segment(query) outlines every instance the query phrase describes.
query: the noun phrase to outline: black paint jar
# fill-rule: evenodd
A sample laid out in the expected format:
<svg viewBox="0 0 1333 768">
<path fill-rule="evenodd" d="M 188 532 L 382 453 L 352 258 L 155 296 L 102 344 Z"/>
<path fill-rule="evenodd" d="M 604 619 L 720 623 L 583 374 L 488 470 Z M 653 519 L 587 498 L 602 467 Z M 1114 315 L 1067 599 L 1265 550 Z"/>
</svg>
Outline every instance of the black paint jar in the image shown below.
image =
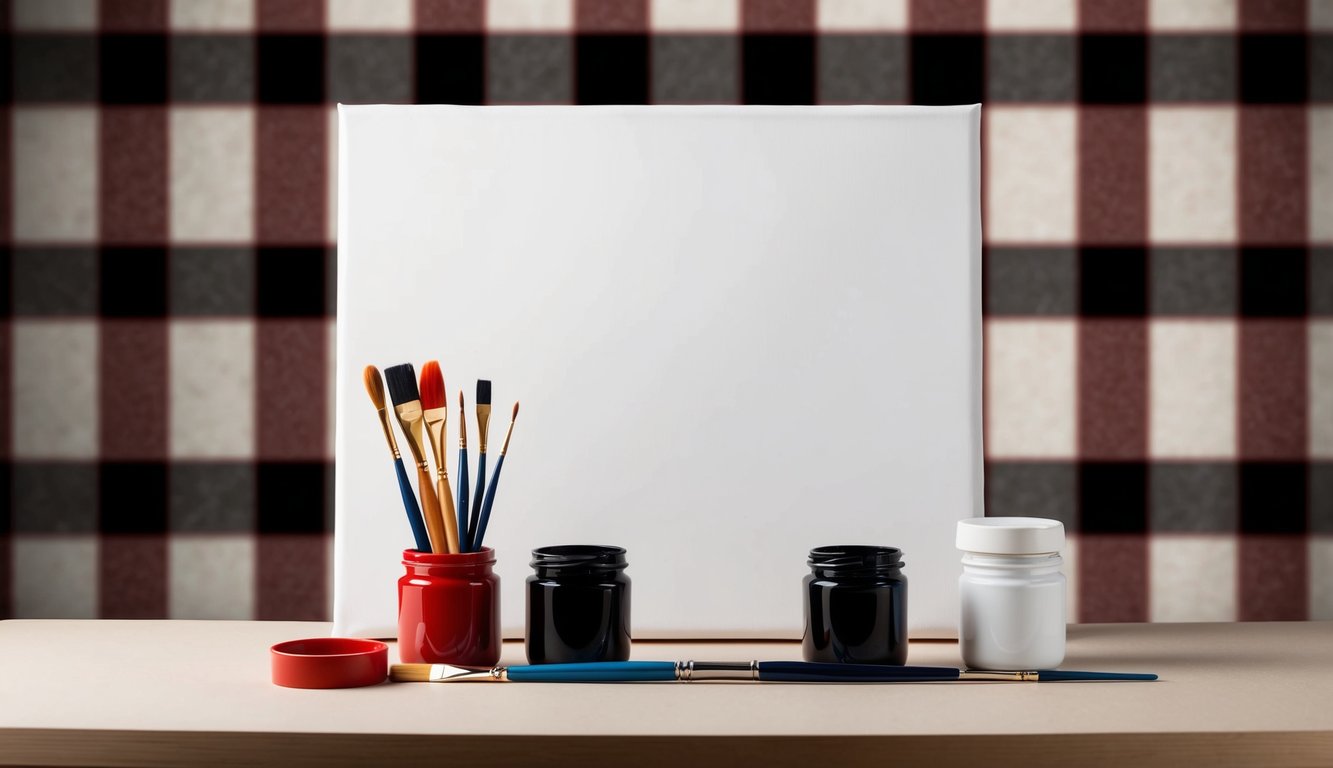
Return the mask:
<svg viewBox="0 0 1333 768">
<path fill-rule="evenodd" d="M 624 573 L 627 564 L 625 548 L 589 545 L 539 547 L 532 552 L 533 575 L 527 578 L 527 612 L 526 643 L 527 659 L 532 664 L 610 661 L 628 661 L 630 654 L 630 578 Z"/>
<path fill-rule="evenodd" d="M 902 573 L 901 551 L 897 548 L 873 546 L 828 546 L 811 550 L 808 562 L 812 573 L 804 578 L 805 600 L 805 630 L 803 638 L 803 656 L 806 661 L 817 662 L 905 665 L 907 654 L 907 579 Z"/>
</svg>

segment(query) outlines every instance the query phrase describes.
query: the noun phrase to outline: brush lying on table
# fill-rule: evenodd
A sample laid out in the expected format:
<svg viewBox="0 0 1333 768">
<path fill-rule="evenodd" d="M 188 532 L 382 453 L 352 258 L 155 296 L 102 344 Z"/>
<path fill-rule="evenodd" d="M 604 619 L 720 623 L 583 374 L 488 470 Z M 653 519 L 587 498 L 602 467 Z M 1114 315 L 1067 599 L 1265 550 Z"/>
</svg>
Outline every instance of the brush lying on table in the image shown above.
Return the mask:
<svg viewBox="0 0 1333 768">
<path fill-rule="evenodd" d="M 390 679 L 396 682 L 464 682 L 468 681 L 585 683 L 594 682 L 687 682 L 705 680 L 776 682 L 860 683 L 991 681 L 1006 682 L 1105 681 L 1149 681 L 1158 679 L 1155 674 L 1069 671 L 1065 670 L 1003 671 L 964 670 L 948 667 L 899 666 L 772 661 L 722 662 L 680 661 L 627 661 L 514 666 L 477 670 L 443 664 L 400 664 L 391 666 Z"/>
</svg>

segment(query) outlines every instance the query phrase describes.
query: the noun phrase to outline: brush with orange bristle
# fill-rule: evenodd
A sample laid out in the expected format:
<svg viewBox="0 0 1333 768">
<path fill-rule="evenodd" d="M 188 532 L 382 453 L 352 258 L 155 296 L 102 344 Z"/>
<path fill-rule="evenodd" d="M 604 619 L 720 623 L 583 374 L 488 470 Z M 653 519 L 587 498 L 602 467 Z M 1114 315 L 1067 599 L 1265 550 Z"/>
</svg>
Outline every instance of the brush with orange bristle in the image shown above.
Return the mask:
<svg viewBox="0 0 1333 768">
<path fill-rule="evenodd" d="M 442 507 L 441 511 L 449 553 L 461 553 L 458 525 L 453 498 L 447 473 L 445 442 L 448 410 L 443 376 L 438 361 L 432 360 L 424 364 L 419 381 L 420 396 L 427 435 L 434 454 L 437 473 L 436 486 L 436 495 Z"/>
<path fill-rule="evenodd" d="M 515 402 L 512 411 L 511 419 L 499 457 L 496 463 L 494 472 L 485 491 L 478 527 L 472 542 L 472 551 L 481 551 L 498 484 L 519 409 L 519 403 Z M 479 487 L 478 493 L 482 492 Z"/>
<path fill-rule="evenodd" d="M 374 365 L 365 366 L 363 373 L 364 385 L 373 405 L 377 410 L 386 441 L 393 457 L 403 503 L 418 551 L 430 552 L 430 542 L 428 533 L 423 523 L 421 513 L 407 475 L 394 434 L 388 420 L 384 387 L 379 370 Z"/>
</svg>

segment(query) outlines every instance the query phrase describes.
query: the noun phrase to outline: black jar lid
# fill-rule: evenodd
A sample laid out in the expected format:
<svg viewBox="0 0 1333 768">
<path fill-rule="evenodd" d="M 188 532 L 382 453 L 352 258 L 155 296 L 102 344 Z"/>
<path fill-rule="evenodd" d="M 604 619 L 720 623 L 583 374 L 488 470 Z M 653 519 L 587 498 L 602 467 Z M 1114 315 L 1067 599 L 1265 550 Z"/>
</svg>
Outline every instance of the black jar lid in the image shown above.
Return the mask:
<svg viewBox="0 0 1333 768">
<path fill-rule="evenodd" d="M 627 568 L 626 550 L 622 547 L 597 545 L 560 545 L 537 548 L 533 550 L 530 565 L 539 572 L 554 573 L 601 572 L 618 571 Z"/>
<path fill-rule="evenodd" d="M 837 545 L 820 547 L 811 550 L 807 562 L 812 571 L 824 576 L 851 576 L 890 572 L 900 570 L 904 565 L 901 558 L 901 550 L 893 547 L 862 545 Z"/>
</svg>

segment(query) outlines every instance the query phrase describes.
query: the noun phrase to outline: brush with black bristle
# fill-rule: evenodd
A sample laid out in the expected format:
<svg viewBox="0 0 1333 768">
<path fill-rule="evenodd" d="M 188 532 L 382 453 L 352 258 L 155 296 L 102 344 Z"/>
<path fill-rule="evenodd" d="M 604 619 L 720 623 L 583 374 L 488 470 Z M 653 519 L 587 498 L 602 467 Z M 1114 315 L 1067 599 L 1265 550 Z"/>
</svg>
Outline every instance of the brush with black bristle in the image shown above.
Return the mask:
<svg viewBox="0 0 1333 768">
<path fill-rule="evenodd" d="M 470 535 L 471 551 L 478 551 L 480 544 L 477 534 L 483 503 L 483 497 L 486 486 L 487 452 L 489 422 L 491 411 L 491 380 L 478 380 L 476 388 L 476 402 L 475 406 L 478 426 L 478 441 L 479 447 L 477 479 L 476 484 L 477 492 L 474 499 L 468 529 Z"/>
<path fill-rule="evenodd" d="M 430 542 L 432 553 L 448 553 L 448 542 L 443 536 L 444 527 L 439 505 L 430 476 L 423 439 L 423 410 L 419 395 L 417 379 L 413 366 L 409 363 L 390 367 L 384 370 L 390 396 L 395 406 L 395 412 L 401 428 L 408 439 L 409 448 L 418 469 L 418 491 L 421 501 L 421 506 L 428 533 L 438 531 L 442 537 L 435 539 L 433 534 Z"/>
<path fill-rule="evenodd" d="M 460 436 L 458 458 L 458 498 L 456 506 L 462 551 L 466 552 L 472 551 L 470 546 L 471 540 L 470 532 L 468 528 L 469 490 L 469 482 L 467 452 L 467 423 L 465 410 L 464 393 L 460 387 L 459 394 L 459 416 Z"/>
<path fill-rule="evenodd" d="M 418 551 L 429 551 L 431 546 L 428 533 L 423 523 L 422 516 L 405 470 L 400 452 L 386 413 L 385 393 L 379 370 L 374 365 L 367 365 L 363 371 L 363 381 L 368 394 L 377 412 L 386 441 L 393 457 L 402 500 Z"/>
<path fill-rule="evenodd" d="M 519 403 L 515 402 L 512 410 L 511 419 L 489 486 L 485 490 L 485 497 L 478 528 L 473 545 L 474 551 L 480 551 L 483 543 L 494 501 L 496 491 L 512 435 L 517 414 L 519 410 Z"/>
</svg>

